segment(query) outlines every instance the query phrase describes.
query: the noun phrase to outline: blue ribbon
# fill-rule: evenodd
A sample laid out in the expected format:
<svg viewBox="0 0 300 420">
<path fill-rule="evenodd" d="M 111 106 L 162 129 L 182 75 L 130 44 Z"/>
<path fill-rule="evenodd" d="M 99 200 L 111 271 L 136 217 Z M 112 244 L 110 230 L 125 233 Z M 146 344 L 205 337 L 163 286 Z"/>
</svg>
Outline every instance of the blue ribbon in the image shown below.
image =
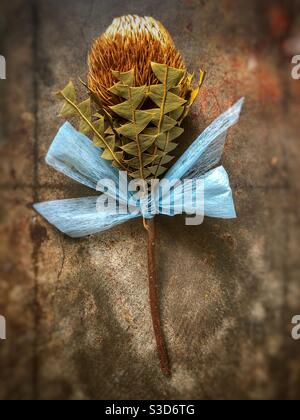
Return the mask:
<svg viewBox="0 0 300 420">
<path fill-rule="evenodd" d="M 202 181 L 204 190 L 203 215 L 211 217 L 226 218 L 235 218 L 236 214 L 229 180 L 226 170 L 221 166 L 216 167 L 220 161 L 223 151 L 228 129 L 238 122 L 244 100 L 242 98 L 231 108 L 219 117 L 206 129 L 199 136 L 171 168 L 163 178 L 168 181 L 189 179 Z M 58 171 L 86 186 L 96 190 L 100 180 L 107 179 L 118 185 L 120 173 L 118 169 L 112 167 L 110 163 L 100 157 L 99 149 L 85 136 L 75 130 L 71 124 L 65 123 L 58 132 L 50 148 L 45 161 Z M 153 218 L 153 214 L 140 205 L 136 205 L 136 211 L 125 214 L 111 214 L 104 209 L 97 208 L 98 196 L 54 201 L 35 204 L 33 208 L 53 225 L 68 236 L 76 238 L 101 232 L 136 217 Z M 171 215 L 168 208 L 164 207 L 163 201 L 159 200 L 155 210 L 155 214 L 165 214 L 172 216 L 178 214 L 174 208 L 174 199 L 169 197 L 173 211 Z M 120 192 L 119 202 L 123 206 L 127 206 L 131 196 Z M 110 196 L 110 190 L 106 194 Z"/>
</svg>

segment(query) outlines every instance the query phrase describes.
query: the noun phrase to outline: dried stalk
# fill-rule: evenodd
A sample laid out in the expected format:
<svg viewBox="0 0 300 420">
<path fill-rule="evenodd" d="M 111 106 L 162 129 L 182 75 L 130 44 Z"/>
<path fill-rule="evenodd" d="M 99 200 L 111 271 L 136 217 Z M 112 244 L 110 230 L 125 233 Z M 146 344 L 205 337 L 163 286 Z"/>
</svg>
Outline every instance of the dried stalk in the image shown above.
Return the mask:
<svg viewBox="0 0 300 420">
<path fill-rule="evenodd" d="M 148 266 L 149 288 L 149 296 L 152 320 L 156 341 L 157 346 L 157 350 L 160 362 L 161 369 L 164 375 L 168 377 L 171 375 L 171 371 L 168 353 L 163 332 L 161 323 L 158 299 L 157 284 L 156 259 L 155 250 L 156 231 L 155 226 L 155 219 L 153 218 L 151 219 L 144 219 L 144 226 L 148 233 Z"/>
</svg>

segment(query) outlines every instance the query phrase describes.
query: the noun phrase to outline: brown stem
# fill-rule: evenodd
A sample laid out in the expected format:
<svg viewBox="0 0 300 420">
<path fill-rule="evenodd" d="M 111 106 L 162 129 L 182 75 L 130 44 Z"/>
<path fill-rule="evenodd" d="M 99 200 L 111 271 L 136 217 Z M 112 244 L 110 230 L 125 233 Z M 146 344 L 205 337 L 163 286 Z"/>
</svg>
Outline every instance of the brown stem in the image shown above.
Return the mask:
<svg viewBox="0 0 300 420">
<path fill-rule="evenodd" d="M 166 376 L 170 376 L 171 374 L 170 364 L 165 341 L 162 329 L 160 317 L 158 301 L 157 284 L 156 262 L 155 249 L 155 240 L 156 236 L 155 227 L 155 219 L 153 218 L 151 219 L 144 219 L 144 226 L 148 233 L 148 265 L 149 287 L 149 295 L 151 312 L 153 325 L 156 341 L 158 354 L 162 371 Z"/>
</svg>

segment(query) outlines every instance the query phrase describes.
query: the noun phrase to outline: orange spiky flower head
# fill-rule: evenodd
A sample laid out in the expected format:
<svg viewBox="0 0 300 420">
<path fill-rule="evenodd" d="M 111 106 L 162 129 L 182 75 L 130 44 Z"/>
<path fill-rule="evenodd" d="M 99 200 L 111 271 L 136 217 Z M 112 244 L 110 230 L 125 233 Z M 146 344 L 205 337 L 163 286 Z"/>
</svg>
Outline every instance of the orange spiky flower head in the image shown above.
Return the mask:
<svg viewBox="0 0 300 420">
<path fill-rule="evenodd" d="M 95 94 L 105 107 L 112 105 L 118 102 L 117 98 L 107 90 L 113 86 L 115 81 L 111 70 L 125 72 L 135 69 L 135 86 L 151 85 L 159 83 L 151 67 L 151 62 L 160 63 L 177 69 L 186 70 L 184 62 L 180 53 L 176 48 L 171 36 L 164 26 L 158 21 L 151 17 L 142 17 L 129 15 L 114 19 L 112 23 L 108 28 L 105 33 L 95 40 L 91 48 L 88 62 L 89 66 L 88 81 L 88 88 Z M 187 78 L 184 78 L 181 83 L 183 85 L 187 83 Z"/>
</svg>

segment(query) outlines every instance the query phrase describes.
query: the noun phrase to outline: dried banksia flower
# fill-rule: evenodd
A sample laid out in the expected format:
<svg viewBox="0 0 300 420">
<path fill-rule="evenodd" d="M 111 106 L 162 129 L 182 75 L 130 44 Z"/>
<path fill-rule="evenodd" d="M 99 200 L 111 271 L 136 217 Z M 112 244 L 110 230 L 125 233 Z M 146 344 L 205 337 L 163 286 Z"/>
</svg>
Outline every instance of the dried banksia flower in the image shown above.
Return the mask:
<svg viewBox="0 0 300 420">
<path fill-rule="evenodd" d="M 101 157 L 112 162 L 112 165 L 127 172 L 130 178 L 140 178 L 149 181 L 153 178 L 158 178 L 166 172 L 168 165 L 175 157 L 170 153 L 177 147 L 176 140 L 184 131 L 181 125 L 197 96 L 204 77 L 204 72 L 200 71 L 200 80 L 195 89 L 192 85 L 193 75 L 188 73 L 180 53 L 176 48 L 170 35 L 161 23 L 150 17 L 124 16 L 115 20 L 103 35 L 94 41 L 88 60 L 89 69 L 87 87 L 90 99 L 78 104 L 75 88 L 72 82 L 58 95 L 66 101 L 60 115 L 67 117 L 76 115 L 80 117 L 79 131 L 86 135 L 92 134 L 94 144 L 102 149 Z M 92 112 L 93 106 L 97 112 Z"/>
<path fill-rule="evenodd" d="M 88 83 L 89 89 L 98 96 L 104 106 L 114 105 L 118 102 L 117 98 L 109 92 L 115 81 L 111 70 L 125 72 L 135 69 L 135 86 L 151 85 L 159 82 L 152 70 L 151 66 L 151 62 L 160 63 L 177 69 L 186 70 L 184 62 L 180 53 L 176 48 L 170 35 L 161 23 L 151 17 L 123 16 L 114 20 L 105 33 L 95 40 L 90 51 L 88 63 L 89 64 Z M 182 83 L 182 92 L 185 92 L 184 88 L 187 83 L 187 78 L 184 77 Z"/>
<path fill-rule="evenodd" d="M 66 118 L 79 116 L 79 131 L 87 136 L 92 136 L 94 145 L 98 148 L 102 158 L 111 162 L 113 166 L 127 173 L 131 179 L 140 178 L 150 183 L 152 179 L 158 178 L 166 172 L 169 164 L 174 158 L 172 153 L 177 146 L 176 140 L 184 131 L 181 125 L 197 96 L 204 77 L 204 72 L 200 71 L 200 80 L 196 87 L 192 87 L 193 75 L 189 74 L 180 53 L 176 48 L 170 35 L 161 23 L 150 17 L 125 16 L 115 20 L 102 36 L 95 40 L 90 51 L 88 62 L 89 69 L 86 87 L 90 97 L 82 102 L 78 101 L 74 85 L 71 81 L 58 95 L 64 102 L 60 115 Z M 149 286 L 151 311 L 161 367 L 165 374 L 170 374 L 170 368 L 159 316 L 156 286 L 155 251 L 155 231 L 154 218 L 144 218 L 144 225 L 148 233 Z"/>
<path fill-rule="evenodd" d="M 61 114 L 64 118 L 78 117 L 80 134 L 68 123 L 63 125 L 52 144 L 46 159 L 49 165 L 80 183 L 103 193 L 97 196 L 47 202 L 34 204 L 34 208 L 62 232 L 73 238 L 78 238 L 99 233 L 137 217 L 142 218 L 148 239 L 148 263 L 149 297 L 153 326 L 162 373 L 168 376 L 172 373 L 161 322 L 158 298 L 155 245 L 156 239 L 156 217 L 162 214 L 172 216 L 184 213 L 196 215 L 191 224 L 200 224 L 205 216 L 230 219 L 237 217 L 227 171 L 221 166 L 217 166 L 221 158 L 228 130 L 238 121 L 244 100 L 240 100 L 226 112 L 218 117 L 192 144 L 174 164 L 160 182 L 158 178 L 167 171 L 169 163 L 174 159 L 173 152 L 177 145 L 176 141 L 184 131 L 181 125 L 197 96 L 204 78 L 204 71 L 200 71 L 200 79 L 196 87 L 192 86 L 193 75 L 189 74 L 181 56 L 174 45 L 170 35 L 160 22 L 148 17 L 125 16 L 115 20 L 103 35 L 94 42 L 89 57 L 88 82 L 83 84 L 87 90 L 88 98 L 80 102 L 72 80 L 58 95 L 63 102 Z M 132 179 L 137 178 L 137 182 L 126 182 L 123 171 Z"/>
</svg>

